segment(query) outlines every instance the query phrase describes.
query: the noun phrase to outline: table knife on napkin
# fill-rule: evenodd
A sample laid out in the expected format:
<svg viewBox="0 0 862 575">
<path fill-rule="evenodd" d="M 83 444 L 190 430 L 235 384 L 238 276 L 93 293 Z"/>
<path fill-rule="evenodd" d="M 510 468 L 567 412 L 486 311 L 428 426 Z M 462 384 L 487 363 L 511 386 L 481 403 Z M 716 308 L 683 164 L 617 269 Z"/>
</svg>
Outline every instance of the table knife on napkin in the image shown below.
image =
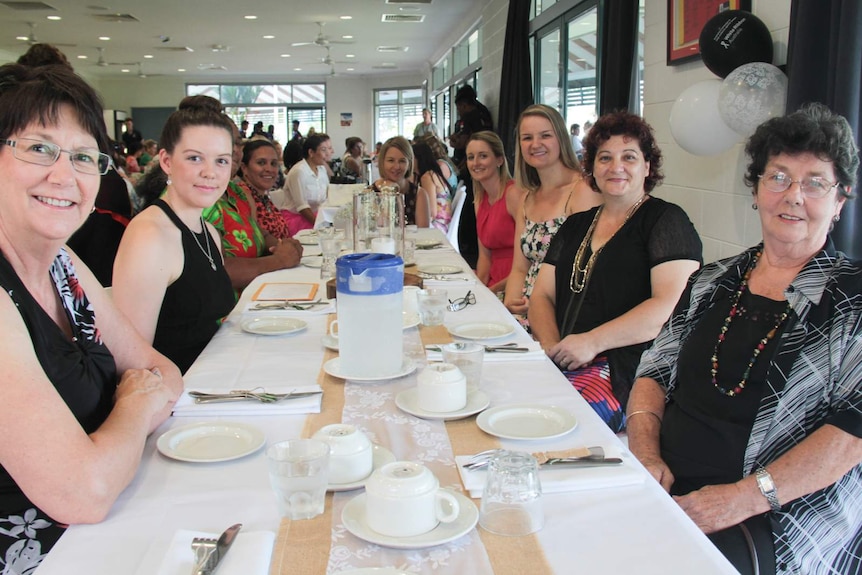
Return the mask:
<svg viewBox="0 0 862 575">
<path fill-rule="evenodd" d="M 195 575 L 212 575 L 220 564 L 230 548 L 243 524 L 235 524 L 224 531 L 219 538 L 217 542 L 217 546 L 213 554 L 211 559 L 207 561 L 206 565 Z"/>
</svg>

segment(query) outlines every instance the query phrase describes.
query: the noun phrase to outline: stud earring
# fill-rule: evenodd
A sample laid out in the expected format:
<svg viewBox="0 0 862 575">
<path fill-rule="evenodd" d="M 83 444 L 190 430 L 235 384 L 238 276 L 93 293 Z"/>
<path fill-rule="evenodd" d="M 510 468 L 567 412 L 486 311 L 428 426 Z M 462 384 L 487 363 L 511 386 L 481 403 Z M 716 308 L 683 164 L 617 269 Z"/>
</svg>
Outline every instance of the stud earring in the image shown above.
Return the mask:
<svg viewBox="0 0 862 575">
<path fill-rule="evenodd" d="M 837 223 L 840 219 L 840 214 L 836 214 L 833 218 L 833 222 Z"/>
<path fill-rule="evenodd" d="M 755 203 L 753 203 L 751 207 L 752 207 L 753 210 L 757 211 L 758 209 L 758 205 Z"/>
<path fill-rule="evenodd" d="M 172 182 L 172 181 L 169 176 L 166 181 L 166 186 L 171 186 Z"/>
</svg>

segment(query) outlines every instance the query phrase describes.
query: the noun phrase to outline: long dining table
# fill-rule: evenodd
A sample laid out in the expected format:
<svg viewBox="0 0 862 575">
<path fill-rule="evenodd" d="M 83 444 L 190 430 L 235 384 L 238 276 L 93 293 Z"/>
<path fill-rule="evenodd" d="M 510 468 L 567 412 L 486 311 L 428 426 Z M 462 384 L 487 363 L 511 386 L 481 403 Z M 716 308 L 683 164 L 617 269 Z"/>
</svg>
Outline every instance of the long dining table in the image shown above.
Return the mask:
<svg viewBox="0 0 862 575">
<path fill-rule="evenodd" d="M 320 296 L 326 293 L 314 263 L 315 246 L 307 245 L 306 265 L 261 276 L 242 293 L 239 303 L 185 377 L 186 390 L 321 386 L 323 393 L 319 412 L 271 415 L 264 405 L 242 412 L 209 415 L 188 409 L 169 418 L 147 441 L 139 469 L 104 521 L 95 525 L 72 525 L 36 571 L 37 575 L 81 573 L 96 575 L 172 573 L 165 560 L 176 534 L 184 530 L 217 534 L 233 523 L 243 523 L 243 533 L 269 532 L 274 540 L 268 570 L 269 574 L 332 574 L 359 568 L 388 567 L 414 574 L 592 573 L 611 574 L 726 574 L 735 570 L 592 410 L 545 355 L 534 352 L 486 358 L 482 368 L 481 390 L 488 395 L 491 407 L 524 404 L 554 406 L 574 416 L 577 427 L 559 437 L 539 441 L 493 437 L 478 429 L 476 415 L 455 421 L 419 418 L 399 410 L 395 396 L 416 385 L 416 374 L 429 362 L 425 345 L 451 340 L 450 330 L 468 322 L 492 322 L 512 326 L 511 334 L 482 344 L 515 342 L 538 349 L 493 293 L 481 284 L 439 231 L 424 228 L 415 235 L 421 246 L 441 242 L 436 248 L 416 250 L 417 266 L 459 266 L 461 273 L 429 277 L 425 284 L 446 287 L 452 300 L 472 290 L 477 302 L 460 311 L 446 311 L 445 329 L 417 326 L 404 329 L 404 351 L 418 370 L 398 378 L 372 382 L 345 380 L 326 374 L 321 366 L 336 355 L 321 344 L 333 313 L 296 312 L 308 326 L 296 333 L 275 336 L 246 333 L 241 324 L 256 312 L 249 311 L 252 295 L 267 282 L 317 282 Z M 489 446 L 532 452 L 598 445 L 623 459 L 628 481 L 616 483 L 611 469 L 585 483 L 547 489 L 541 499 L 546 522 L 539 532 L 519 538 L 494 535 L 477 526 L 450 542 L 419 549 L 398 549 L 366 542 L 346 528 L 341 514 L 362 489 L 328 494 L 324 514 L 308 521 L 281 519 L 269 483 L 265 446 L 241 458 L 219 462 L 186 462 L 163 455 L 156 447 L 161 435 L 191 424 L 216 420 L 243 424 L 262 431 L 267 446 L 281 440 L 309 436 L 323 424 L 340 422 L 356 425 L 398 459 L 418 461 L 431 468 L 444 488 L 465 492 L 454 459 Z M 588 478 L 590 469 L 568 471 Z"/>
</svg>

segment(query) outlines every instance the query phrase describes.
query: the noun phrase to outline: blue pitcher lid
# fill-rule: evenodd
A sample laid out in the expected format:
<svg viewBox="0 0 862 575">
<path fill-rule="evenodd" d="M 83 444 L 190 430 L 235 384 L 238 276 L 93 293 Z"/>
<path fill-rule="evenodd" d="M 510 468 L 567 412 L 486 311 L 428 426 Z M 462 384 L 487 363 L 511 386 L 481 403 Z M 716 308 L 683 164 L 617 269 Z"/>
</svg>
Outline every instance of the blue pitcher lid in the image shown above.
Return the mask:
<svg viewBox="0 0 862 575">
<path fill-rule="evenodd" d="M 371 253 L 347 254 L 338 258 L 336 262 L 336 292 L 360 295 L 382 295 L 398 293 L 403 290 L 404 268 L 402 257 L 393 254 Z"/>
</svg>

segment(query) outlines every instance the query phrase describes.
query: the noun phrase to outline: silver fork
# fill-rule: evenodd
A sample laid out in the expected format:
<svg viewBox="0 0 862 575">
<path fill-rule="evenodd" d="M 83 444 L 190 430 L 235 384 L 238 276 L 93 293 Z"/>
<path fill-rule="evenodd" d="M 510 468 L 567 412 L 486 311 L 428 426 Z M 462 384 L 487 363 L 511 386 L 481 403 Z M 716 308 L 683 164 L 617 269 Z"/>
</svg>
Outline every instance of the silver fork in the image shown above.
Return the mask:
<svg viewBox="0 0 862 575">
<path fill-rule="evenodd" d="M 213 538 L 196 537 L 192 539 L 191 547 L 195 555 L 195 565 L 191 575 L 197 575 L 203 572 L 217 547 L 217 540 Z"/>
<path fill-rule="evenodd" d="M 188 395 L 194 399 L 199 404 L 212 402 L 236 400 L 251 399 L 259 401 L 263 403 L 274 403 L 292 397 L 298 398 L 321 393 L 323 391 L 305 392 L 297 393 L 293 392 L 282 394 L 267 393 L 264 391 L 258 392 L 254 390 L 234 390 L 228 393 L 209 393 L 197 391 L 189 391 Z"/>
<path fill-rule="evenodd" d="M 471 458 L 469 462 L 463 465 L 464 468 L 468 470 L 474 470 L 481 469 L 487 466 L 495 454 L 504 450 L 498 449 L 494 449 L 478 453 Z M 603 459 L 605 455 L 604 449 L 600 446 L 596 446 L 592 447 L 589 447 L 590 455 L 583 457 L 572 459 L 583 459 L 587 460 L 592 459 Z"/>
</svg>

